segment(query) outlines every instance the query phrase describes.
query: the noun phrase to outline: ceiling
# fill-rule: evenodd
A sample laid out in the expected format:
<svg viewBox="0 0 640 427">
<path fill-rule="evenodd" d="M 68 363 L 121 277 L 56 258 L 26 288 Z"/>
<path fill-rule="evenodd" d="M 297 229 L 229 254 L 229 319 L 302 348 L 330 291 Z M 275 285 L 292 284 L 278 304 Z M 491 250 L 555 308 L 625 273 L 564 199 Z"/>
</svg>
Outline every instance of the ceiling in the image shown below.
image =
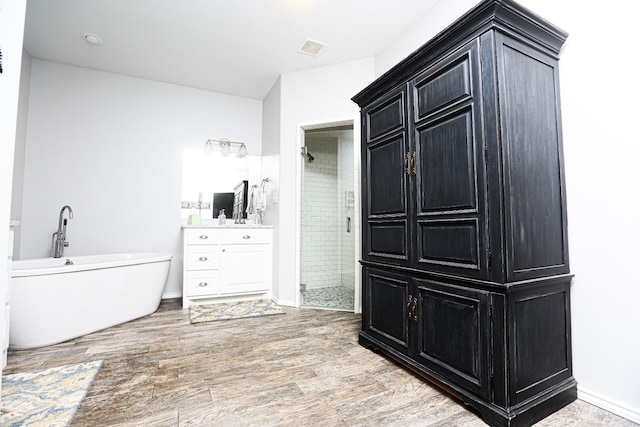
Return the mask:
<svg viewBox="0 0 640 427">
<path fill-rule="evenodd" d="M 377 54 L 425 16 L 436 0 L 128 0 L 28 0 L 24 45 L 28 53 L 35 58 L 257 99 L 263 99 L 281 74 L 370 57 Z M 307 38 L 327 44 L 319 56 L 308 56 L 297 52 Z M 80 36 L 85 32 L 95 33 L 103 39 L 103 46 L 90 45 Z"/>
</svg>

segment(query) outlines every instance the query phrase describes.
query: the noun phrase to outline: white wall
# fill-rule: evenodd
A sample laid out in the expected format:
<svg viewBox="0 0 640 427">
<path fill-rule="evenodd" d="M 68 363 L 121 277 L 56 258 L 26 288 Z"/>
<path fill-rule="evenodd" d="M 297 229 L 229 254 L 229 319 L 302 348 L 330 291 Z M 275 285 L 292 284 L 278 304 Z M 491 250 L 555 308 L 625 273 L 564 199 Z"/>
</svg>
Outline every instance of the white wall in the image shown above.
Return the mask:
<svg viewBox="0 0 640 427">
<path fill-rule="evenodd" d="M 15 141 L 17 124 L 22 50 L 26 5 L 26 0 L 0 0 L 0 47 L 2 51 L 2 72 L 0 76 L 0 228 L 0 342 L 0 356 L 2 353 L 8 330 L 5 323 L 6 312 L 5 307 L 8 285 L 9 228 L 11 195 L 11 187 Z M 0 377 L 2 369 L 2 364 L 0 364 Z"/>
<path fill-rule="evenodd" d="M 434 36 L 456 20 L 478 3 L 478 0 L 441 0 L 436 3 L 419 23 L 411 27 L 398 39 L 377 55 L 375 57 L 375 70 L 376 78 L 380 76 L 432 38 Z"/>
<path fill-rule="evenodd" d="M 73 208 L 74 218 L 69 221 L 67 255 L 138 251 L 172 252 L 174 257 L 165 296 L 181 295 L 181 258 L 180 209 L 183 148 L 201 148 L 207 139 L 225 138 L 246 142 L 250 154 L 261 155 L 262 101 L 226 95 L 34 59 L 32 63 L 22 217 L 21 258 L 48 257 L 52 235 L 56 229 L 60 208 L 67 203 Z"/>
<path fill-rule="evenodd" d="M 279 160 L 280 164 L 278 213 L 280 226 L 278 231 L 279 247 L 278 267 L 279 275 L 274 282 L 281 303 L 295 305 L 298 281 L 295 262 L 297 246 L 296 222 L 299 209 L 297 205 L 296 190 L 298 179 L 298 164 L 301 158 L 299 153 L 300 135 L 300 126 L 316 123 L 326 123 L 352 119 L 357 128 L 359 121 L 359 108 L 349 99 L 374 79 L 374 69 L 373 58 L 372 58 L 298 72 L 283 74 L 281 78 L 281 130 Z"/>
<path fill-rule="evenodd" d="M 22 202 L 24 177 L 25 155 L 28 115 L 28 107 L 30 88 L 31 68 L 32 58 L 27 52 L 23 50 L 20 83 L 20 91 L 18 109 L 18 118 L 16 132 L 16 139 L 14 155 L 11 207 L 11 218 L 16 220 L 22 218 Z M 16 260 L 19 255 L 20 249 L 21 227 L 14 227 L 14 243 L 13 248 Z"/>
<path fill-rule="evenodd" d="M 631 4 L 623 0 L 612 0 L 603 8 L 589 2 L 577 6 L 574 2 L 560 2 L 553 0 L 519 0 L 523 5 L 570 33 L 561 55 L 560 70 L 569 224 L 569 239 L 571 269 L 575 276 L 572 287 L 573 350 L 574 374 L 578 382 L 579 397 L 640 423 L 640 372 L 637 368 L 640 355 L 640 341 L 637 330 L 640 323 L 640 310 L 636 307 L 640 297 L 640 280 L 634 268 L 640 258 L 640 229 L 638 225 L 638 209 L 640 205 L 640 169 L 637 165 L 640 154 L 637 131 L 639 87 L 637 83 L 637 67 L 633 66 L 637 49 L 635 31 L 637 26 Z M 476 0 L 441 0 L 425 18 L 376 58 L 376 74 L 381 74 L 444 28 L 474 5 Z"/>
<path fill-rule="evenodd" d="M 281 81 L 279 78 L 263 101 L 262 132 L 262 163 L 261 168 L 263 178 L 270 178 L 272 194 L 278 196 L 280 160 L 281 108 Z M 273 257 L 274 261 L 273 272 L 273 285 L 274 283 L 273 296 L 276 301 L 280 302 L 278 280 L 279 276 L 280 238 L 279 240 L 280 222 L 279 212 L 271 197 L 271 202 L 268 206 L 268 210 L 265 212 L 263 220 L 265 224 L 270 224 L 274 226 L 274 238 Z"/>
</svg>

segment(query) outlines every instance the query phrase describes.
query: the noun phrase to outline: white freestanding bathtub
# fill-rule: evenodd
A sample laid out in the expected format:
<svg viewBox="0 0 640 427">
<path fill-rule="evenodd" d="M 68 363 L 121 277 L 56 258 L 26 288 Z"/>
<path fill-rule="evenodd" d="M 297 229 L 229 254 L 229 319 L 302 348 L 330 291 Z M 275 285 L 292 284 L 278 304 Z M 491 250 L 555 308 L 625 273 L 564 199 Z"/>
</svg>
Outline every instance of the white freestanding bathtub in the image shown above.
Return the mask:
<svg viewBox="0 0 640 427">
<path fill-rule="evenodd" d="M 172 255 L 155 253 L 132 253 L 88 256 L 76 256 L 13 261 L 11 267 L 10 328 L 9 343 L 11 349 L 27 349 L 55 344 L 153 313 L 158 308 L 167 278 Z M 65 265 L 68 259 L 73 265 Z"/>
</svg>

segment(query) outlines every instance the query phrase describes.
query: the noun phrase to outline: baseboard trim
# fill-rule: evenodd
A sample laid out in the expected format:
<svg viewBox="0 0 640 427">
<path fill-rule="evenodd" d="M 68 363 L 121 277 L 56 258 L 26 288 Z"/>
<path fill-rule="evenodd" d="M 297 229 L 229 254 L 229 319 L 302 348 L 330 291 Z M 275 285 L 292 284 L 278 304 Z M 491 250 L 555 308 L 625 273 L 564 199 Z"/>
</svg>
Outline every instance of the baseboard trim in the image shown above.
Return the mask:
<svg viewBox="0 0 640 427">
<path fill-rule="evenodd" d="M 178 292 L 180 291 L 176 292 L 173 292 L 163 293 L 161 299 L 166 299 L 181 298 L 182 296 L 182 292 Z"/>
<path fill-rule="evenodd" d="M 284 306 L 295 307 L 296 307 L 295 301 L 286 300 L 277 298 L 276 296 L 272 296 L 272 300 L 278 305 Z"/>
<path fill-rule="evenodd" d="M 610 399 L 606 397 L 582 388 L 579 385 L 577 398 L 593 405 L 636 423 L 640 423 L 640 408 L 633 408 Z"/>
</svg>

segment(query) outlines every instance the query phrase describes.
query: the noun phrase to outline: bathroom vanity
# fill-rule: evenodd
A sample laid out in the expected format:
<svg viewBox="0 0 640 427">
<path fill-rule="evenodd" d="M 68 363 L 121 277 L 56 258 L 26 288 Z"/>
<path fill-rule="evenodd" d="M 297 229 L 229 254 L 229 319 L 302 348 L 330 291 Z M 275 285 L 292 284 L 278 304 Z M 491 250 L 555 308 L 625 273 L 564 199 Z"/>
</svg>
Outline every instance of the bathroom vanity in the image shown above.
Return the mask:
<svg viewBox="0 0 640 427">
<path fill-rule="evenodd" d="M 236 225 L 231 224 L 222 226 L 202 225 L 183 225 L 183 309 L 191 305 L 249 299 L 272 298 L 273 227 L 263 225 Z"/>
</svg>

